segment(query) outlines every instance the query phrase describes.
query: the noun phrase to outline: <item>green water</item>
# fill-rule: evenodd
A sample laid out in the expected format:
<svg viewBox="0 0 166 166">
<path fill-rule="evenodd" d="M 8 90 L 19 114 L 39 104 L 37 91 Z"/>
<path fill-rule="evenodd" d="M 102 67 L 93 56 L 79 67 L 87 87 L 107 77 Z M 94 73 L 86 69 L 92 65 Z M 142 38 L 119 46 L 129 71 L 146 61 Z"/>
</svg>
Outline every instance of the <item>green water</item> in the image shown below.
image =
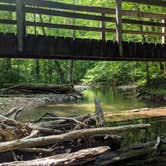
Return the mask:
<svg viewBox="0 0 166 166">
<path fill-rule="evenodd" d="M 153 103 L 143 102 L 139 100 L 135 97 L 135 92 L 130 91 L 130 94 L 126 96 L 127 95 L 123 93 L 118 90 L 119 89 L 114 89 L 110 87 L 92 87 L 87 90 L 83 91 L 82 93 L 85 99 L 79 102 L 73 103 L 56 104 L 52 103 L 36 108 L 33 110 L 24 112 L 22 116 L 22 118 L 26 117 L 26 119 L 28 119 L 32 120 L 43 115 L 44 113 L 48 112 L 57 114 L 59 116 L 75 116 L 83 114 L 93 113 L 95 109 L 94 104 L 94 97 L 98 97 L 100 99 L 102 107 L 104 112 L 117 112 L 125 110 L 129 110 L 133 109 L 149 107 L 153 107 L 154 105 Z"/>
</svg>

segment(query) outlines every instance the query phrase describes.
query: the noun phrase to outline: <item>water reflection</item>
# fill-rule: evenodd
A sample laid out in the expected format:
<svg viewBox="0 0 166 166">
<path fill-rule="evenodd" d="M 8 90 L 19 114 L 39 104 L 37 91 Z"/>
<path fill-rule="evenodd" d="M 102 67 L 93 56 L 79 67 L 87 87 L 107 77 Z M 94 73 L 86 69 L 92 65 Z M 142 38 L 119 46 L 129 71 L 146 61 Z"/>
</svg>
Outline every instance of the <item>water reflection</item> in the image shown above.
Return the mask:
<svg viewBox="0 0 166 166">
<path fill-rule="evenodd" d="M 127 96 L 121 91 L 117 89 L 110 87 L 93 87 L 83 92 L 85 100 L 85 103 L 93 103 L 93 101 L 94 97 L 98 97 L 101 100 L 104 111 L 109 111 L 107 112 L 113 111 L 117 111 L 128 110 L 137 108 L 141 108 L 150 106 L 152 103 L 143 102 L 139 100 L 135 97 L 135 91 L 133 91 L 131 90 L 129 95 Z"/>
<path fill-rule="evenodd" d="M 91 113 L 94 112 L 95 107 L 94 106 L 94 97 L 98 97 L 101 101 L 102 107 L 104 112 L 117 112 L 125 110 L 129 110 L 138 108 L 153 107 L 154 105 L 153 103 L 145 102 L 143 102 L 139 100 L 135 97 L 135 91 L 131 91 L 129 95 L 127 96 L 125 95 L 117 89 L 113 89 L 112 87 L 92 87 L 87 90 L 83 92 L 83 95 L 85 100 L 78 103 L 72 103 L 56 104 L 52 103 L 36 108 L 33 110 L 24 112 L 22 115 L 22 119 L 25 120 L 25 116 L 28 121 L 28 119 L 32 120 L 43 115 L 44 113 L 48 112 L 57 114 L 59 116 L 74 116 Z"/>
</svg>

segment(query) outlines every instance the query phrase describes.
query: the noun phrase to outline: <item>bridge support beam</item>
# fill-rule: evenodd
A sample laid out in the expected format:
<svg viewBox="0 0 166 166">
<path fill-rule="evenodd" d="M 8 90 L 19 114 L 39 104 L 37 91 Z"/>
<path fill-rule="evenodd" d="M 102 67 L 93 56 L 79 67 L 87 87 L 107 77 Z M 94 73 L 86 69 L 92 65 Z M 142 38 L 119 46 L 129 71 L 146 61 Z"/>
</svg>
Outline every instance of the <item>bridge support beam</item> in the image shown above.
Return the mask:
<svg viewBox="0 0 166 166">
<path fill-rule="evenodd" d="M 122 0 L 116 0 L 116 39 L 119 45 L 119 55 L 122 56 L 123 56 L 123 52 L 122 37 Z"/>
<path fill-rule="evenodd" d="M 24 0 L 16 0 L 16 11 L 17 25 L 17 29 L 18 45 L 18 51 L 22 52 L 24 48 L 24 39 L 26 32 L 25 17 L 24 4 Z"/>
</svg>

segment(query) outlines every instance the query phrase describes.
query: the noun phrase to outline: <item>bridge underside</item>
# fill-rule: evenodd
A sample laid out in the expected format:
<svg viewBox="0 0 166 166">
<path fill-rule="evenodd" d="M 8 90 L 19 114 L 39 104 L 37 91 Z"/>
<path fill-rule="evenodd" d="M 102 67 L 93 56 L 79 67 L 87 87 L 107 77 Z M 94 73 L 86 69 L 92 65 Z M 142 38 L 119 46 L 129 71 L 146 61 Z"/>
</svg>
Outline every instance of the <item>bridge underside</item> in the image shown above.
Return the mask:
<svg viewBox="0 0 166 166">
<path fill-rule="evenodd" d="M 124 60 L 131 61 L 166 61 L 166 45 L 158 44 L 139 43 L 129 42 L 123 42 L 123 56 L 119 57 L 119 48 L 117 43 L 112 41 L 88 40 L 90 39 L 77 39 L 73 40 L 72 38 L 51 37 L 39 36 L 29 35 L 24 38 L 24 51 L 19 53 L 18 48 L 18 44 L 17 37 L 13 34 L 0 34 L 0 57 L 2 58 L 6 57 L 7 58 L 22 58 L 45 59 L 63 59 L 86 60 L 95 60 L 118 61 Z"/>
</svg>

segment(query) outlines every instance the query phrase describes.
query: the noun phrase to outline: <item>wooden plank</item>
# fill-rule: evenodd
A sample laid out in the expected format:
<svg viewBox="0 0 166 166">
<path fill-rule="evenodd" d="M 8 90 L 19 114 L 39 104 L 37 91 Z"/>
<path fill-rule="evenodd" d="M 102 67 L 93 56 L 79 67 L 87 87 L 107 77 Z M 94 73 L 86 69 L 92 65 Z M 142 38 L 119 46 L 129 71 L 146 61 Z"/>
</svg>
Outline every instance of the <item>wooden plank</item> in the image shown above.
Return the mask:
<svg viewBox="0 0 166 166">
<path fill-rule="evenodd" d="M 24 0 L 25 4 L 28 5 L 33 6 L 37 6 L 51 8 L 56 8 L 69 10 L 82 11 L 91 12 L 100 13 L 105 12 L 110 13 L 110 9 L 108 8 L 95 7 L 89 6 L 85 6 L 79 5 L 69 4 L 57 2 L 50 1 L 44 0 L 46 1 L 38 0 Z"/>
<path fill-rule="evenodd" d="M 17 28 L 18 44 L 18 49 L 21 53 L 23 51 L 24 43 L 24 39 L 26 32 L 25 20 L 25 16 L 24 7 L 23 0 L 16 0 L 16 10 L 17 24 Z"/>
<path fill-rule="evenodd" d="M 36 22 L 34 25 L 34 22 L 27 21 L 26 24 L 26 25 L 30 26 L 34 26 L 35 25 L 41 27 L 43 26 L 49 28 L 57 28 L 62 29 L 77 30 L 90 31 L 101 32 L 103 31 L 102 28 L 94 27 L 78 26 L 74 25 L 56 24 L 48 23 L 44 23 Z M 110 29 L 106 29 L 108 30 L 104 30 L 107 31 L 112 32 L 114 33 L 115 31 Z"/>
<path fill-rule="evenodd" d="M 144 31 L 145 32 L 131 30 L 123 30 L 123 33 L 127 34 L 131 34 L 135 35 L 133 34 L 139 35 L 139 34 L 143 35 L 154 36 L 162 36 L 166 35 L 166 34 L 160 32 L 156 32 Z"/>
<path fill-rule="evenodd" d="M 122 10 L 122 14 L 123 16 L 136 17 L 146 18 L 157 19 L 161 19 L 166 18 L 166 15 L 164 14 L 152 13 L 148 12 L 144 12 L 129 10 Z"/>
<path fill-rule="evenodd" d="M 55 10 L 46 9 L 34 8 L 27 7 L 25 8 L 26 12 L 32 13 L 36 13 L 41 14 L 55 16 L 59 16 L 71 18 L 83 19 L 92 20 L 100 21 L 115 22 L 115 18 L 111 17 L 99 16 L 87 14 L 82 14 L 74 12 L 70 12 Z"/>
<path fill-rule="evenodd" d="M 17 22 L 15 21 L 17 20 L 12 20 L 0 19 L 0 24 L 13 24 L 14 25 L 15 23 L 15 26 Z"/>
<path fill-rule="evenodd" d="M 166 30 L 166 26 L 162 28 L 162 32 L 163 34 L 164 32 L 165 36 L 162 36 L 162 43 L 165 44 L 166 44 Z M 161 21 L 164 23 L 166 23 L 166 18 Z"/>
<path fill-rule="evenodd" d="M 72 55 L 72 50 L 70 46 L 72 41 L 72 38 L 64 38 L 46 37 L 30 35 L 27 36 L 26 45 L 27 46 L 25 50 L 21 53 L 16 50 L 15 47 L 17 45 L 15 42 L 17 38 L 13 35 L 13 36 L 6 34 L 6 38 L 4 34 L 0 35 L 0 50 L 1 52 L 0 57 L 19 58 L 25 58 L 30 59 L 28 58 L 37 59 L 66 59 L 95 60 L 117 61 L 125 60 L 128 61 L 136 61 L 134 60 L 141 61 L 165 61 L 166 57 L 145 57 L 143 54 L 142 57 L 134 57 L 137 56 L 133 54 L 133 57 L 126 56 L 120 57 L 117 56 L 113 57 L 113 54 L 108 54 L 111 55 L 106 57 L 104 53 L 103 55 L 99 53 L 101 56 L 95 55 L 97 56 L 89 56 L 91 55 L 84 56 L 80 56 L 79 51 L 74 55 Z M 86 39 L 78 39 L 79 43 L 79 44 L 82 43 L 82 47 L 80 46 L 80 49 L 87 50 L 86 45 L 90 42 Z M 109 46 L 110 51 L 114 50 L 114 49 L 117 45 L 117 43 L 111 42 L 109 44 L 110 48 Z M 138 46 L 131 42 L 132 43 L 125 42 L 126 45 L 135 46 L 133 45 Z M 45 51 L 46 52 L 40 51 L 41 47 L 43 50 L 43 46 Z M 126 47 L 128 53 L 130 47 Z M 98 43 L 98 40 L 94 40 L 94 42 Z M 58 52 L 55 46 L 57 45 L 58 47 Z M 77 42 L 77 38 L 76 40 L 75 38 L 74 43 Z M 48 43 L 44 45 L 40 43 Z M 36 46 L 35 48 L 34 46 L 34 42 Z M 154 46 L 154 50 L 155 52 L 155 48 Z M 87 42 L 87 44 L 84 43 Z M 27 39 L 29 38 L 30 40 Z M 63 51 L 66 50 L 68 51 Z"/>
<path fill-rule="evenodd" d="M 58 24 L 46 23 L 42 23 L 38 22 L 37 21 L 36 26 L 42 27 L 43 26 L 49 28 L 67 29 L 70 30 L 76 30 L 89 31 L 100 32 L 104 31 L 105 32 L 115 33 L 116 31 L 116 29 L 107 28 L 103 30 L 102 28 L 94 27 L 79 26 L 73 25 Z M 160 32 L 156 32 L 144 31 L 145 32 L 131 30 L 123 30 L 123 33 L 128 34 L 141 34 L 153 36 L 162 36 L 165 34 Z M 34 22 L 27 21 L 26 24 L 29 26 L 35 26 L 34 23 Z M 1 19 L 0 22 L 1 24 Z"/>
<path fill-rule="evenodd" d="M 0 2 L 10 4 L 8 3 L 12 4 L 16 4 L 16 0 L 0 0 Z"/>
<path fill-rule="evenodd" d="M 122 37 L 122 0 L 116 0 L 116 41 L 118 42 L 119 46 L 119 55 L 122 56 L 123 56 L 123 52 Z"/>
<path fill-rule="evenodd" d="M 5 11 L 9 11 L 13 12 L 16 11 L 16 6 L 8 5 L 4 5 L 0 4 L 0 10 Z"/>
<path fill-rule="evenodd" d="M 138 3 L 147 5 L 151 5 L 156 6 L 166 7 L 166 1 L 162 0 L 122 0 L 127 2 Z"/>
<path fill-rule="evenodd" d="M 116 22 L 116 18 L 111 17 L 99 16 L 87 14 L 83 14 L 63 11 L 54 10 L 44 9 L 34 8 L 26 7 L 26 12 L 42 14 L 46 15 L 57 16 L 72 18 L 81 19 L 93 20 L 107 22 Z M 156 22 L 146 21 L 142 21 L 131 19 L 123 19 L 123 21 L 122 22 L 126 24 L 132 24 L 141 25 L 154 26 L 165 27 L 166 24 L 164 23 Z"/>
<path fill-rule="evenodd" d="M 29 5 L 36 6 L 52 8 L 56 8 L 68 10 L 84 11 L 89 12 L 101 13 L 110 14 L 116 14 L 116 10 L 112 8 L 96 7 L 87 6 L 77 5 L 62 3 L 58 2 L 54 2 L 46 1 L 44 2 L 40 0 L 32 1 L 34 0 L 25 0 L 25 3 Z M 122 10 L 123 15 L 125 16 L 140 17 L 140 16 L 144 18 L 165 18 L 166 16 L 166 15 L 162 14 L 151 13 L 143 12 L 134 11 L 126 10 Z"/>
<path fill-rule="evenodd" d="M 101 38 L 104 42 L 106 39 L 105 28 L 106 30 L 105 25 L 105 21 L 101 21 L 101 29 L 102 27 Z M 103 17 L 105 17 L 105 14 L 103 13 L 100 15 Z"/>
<path fill-rule="evenodd" d="M 143 21 L 131 19 L 123 19 L 123 23 L 130 24 L 141 25 L 152 26 L 161 27 L 165 27 L 166 25 L 166 23 L 157 22 L 147 21 Z"/>
</svg>

